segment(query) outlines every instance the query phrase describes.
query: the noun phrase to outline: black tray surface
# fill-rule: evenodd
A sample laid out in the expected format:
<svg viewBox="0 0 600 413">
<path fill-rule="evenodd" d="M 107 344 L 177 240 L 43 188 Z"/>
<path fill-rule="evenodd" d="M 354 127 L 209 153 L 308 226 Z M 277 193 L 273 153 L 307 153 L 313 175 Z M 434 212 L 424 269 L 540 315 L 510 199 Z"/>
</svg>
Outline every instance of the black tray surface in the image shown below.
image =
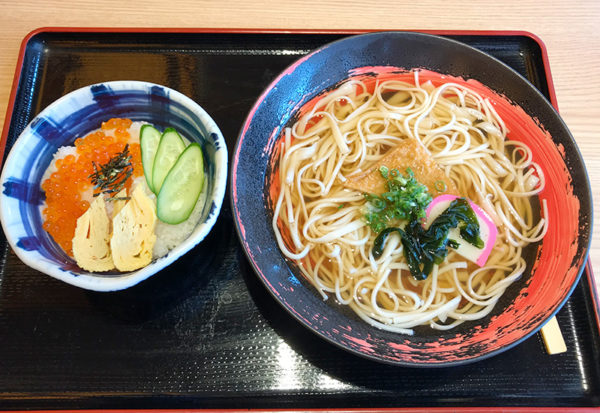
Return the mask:
<svg viewBox="0 0 600 413">
<path fill-rule="evenodd" d="M 442 406 L 541 406 L 588 407 L 600 405 L 600 340 L 593 295 L 586 270 L 576 290 L 557 316 L 569 350 L 561 355 L 547 355 L 539 333 L 509 351 L 486 360 L 460 367 L 427 369 L 398 368 L 363 359 L 330 345 L 300 325 L 275 302 L 255 275 L 238 242 L 228 196 L 216 224 L 206 240 L 165 271 L 126 291 L 101 294 L 76 288 L 30 269 L 17 258 L 0 234 L 0 409 L 189 408 L 256 408 L 265 409 L 425 407 Z M 222 129 L 231 155 L 244 117 L 264 88 L 288 65 L 311 50 L 347 34 L 287 33 L 234 33 L 104 32 L 40 31 L 27 41 L 8 130 L 6 154 L 27 123 L 50 103 L 78 87 L 109 80 L 143 80 L 166 85 L 188 95 L 204 107 Z M 550 92 L 540 45 L 532 37 L 518 34 L 490 35 L 463 35 L 449 36 L 492 54 L 525 76 L 548 97 Z"/>
</svg>

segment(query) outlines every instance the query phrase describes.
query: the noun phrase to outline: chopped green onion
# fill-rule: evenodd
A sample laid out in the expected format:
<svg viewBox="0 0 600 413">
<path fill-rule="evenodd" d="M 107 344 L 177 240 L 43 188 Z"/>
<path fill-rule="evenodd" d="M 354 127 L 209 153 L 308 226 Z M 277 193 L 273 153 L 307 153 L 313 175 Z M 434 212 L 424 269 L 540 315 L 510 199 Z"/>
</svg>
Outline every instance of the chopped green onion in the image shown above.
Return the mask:
<svg viewBox="0 0 600 413">
<path fill-rule="evenodd" d="M 388 178 L 388 168 L 385 166 L 381 166 L 379 170 L 383 178 L 386 179 Z"/>
<path fill-rule="evenodd" d="M 385 180 L 388 191 L 380 195 L 372 194 L 364 194 L 365 198 L 370 205 L 370 210 L 365 214 L 364 219 L 374 232 L 379 233 L 395 221 L 400 220 L 408 220 L 413 213 L 420 218 L 425 217 L 425 209 L 432 199 L 431 195 L 427 192 L 427 187 L 416 180 L 414 174 L 410 168 L 406 169 L 406 175 L 403 175 L 395 168 L 390 171 L 387 167 L 383 166 L 378 169 Z"/>
<path fill-rule="evenodd" d="M 437 180 L 434 185 L 435 189 L 439 192 L 444 192 L 447 190 L 447 186 L 445 182 L 441 180 Z"/>
</svg>

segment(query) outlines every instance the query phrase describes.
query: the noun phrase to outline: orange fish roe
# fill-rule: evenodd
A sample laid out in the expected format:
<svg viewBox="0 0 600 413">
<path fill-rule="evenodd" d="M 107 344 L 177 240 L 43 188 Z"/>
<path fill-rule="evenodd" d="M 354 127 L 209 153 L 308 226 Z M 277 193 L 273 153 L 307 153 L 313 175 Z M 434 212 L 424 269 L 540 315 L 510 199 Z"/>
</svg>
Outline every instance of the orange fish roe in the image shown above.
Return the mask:
<svg viewBox="0 0 600 413">
<path fill-rule="evenodd" d="M 75 141 L 76 155 L 69 155 L 55 162 L 57 171 L 53 173 L 41 185 L 46 195 L 46 206 L 43 211 L 44 219 L 43 227 L 69 255 L 73 256 L 72 243 L 78 218 L 86 212 L 91 204 L 81 195 L 86 191 L 90 194 L 93 186 L 89 176 L 94 172 L 93 161 L 99 166 L 107 163 L 112 157 L 122 152 L 131 137 L 128 130 L 132 123 L 130 119 L 113 118 L 102 124 L 101 129 Z M 129 144 L 129 151 L 133 168 L 132 178 L 127 181 L 126 188 L 130 189 L 133 178 L 143 175 L 140 146 L 138 142 Z"/>
</svg>

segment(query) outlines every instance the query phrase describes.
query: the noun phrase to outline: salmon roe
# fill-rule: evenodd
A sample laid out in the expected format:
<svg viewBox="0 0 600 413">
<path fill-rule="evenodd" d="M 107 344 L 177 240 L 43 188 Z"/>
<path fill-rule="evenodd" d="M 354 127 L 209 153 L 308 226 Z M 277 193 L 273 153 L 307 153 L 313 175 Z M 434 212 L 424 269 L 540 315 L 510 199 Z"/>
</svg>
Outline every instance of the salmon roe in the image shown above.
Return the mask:
<svg viewBox="0 0 600 413">
<path fill-rule="evenodd" d="M 133 178 L 143 175 L 140 146 L 136 137 L 132 140 L 129 131 L 132 121 L 128 119 L 113 118 L 101 124 L 101 128 L 75 141 L 76 153 L 57 160 L 55 164 L 57 169 L 41 186 L 46 195 L 46 206 L 43 211 L 44 219 L 43 227 L 63 249 L 66 253 L 72 256 L 72 240 L 74 236 L 78 218 L 86 212 L 90 205 L 88 200 L 91 196 L 93 188 L 90 177 L 94 171 L 93 162 L 99 166 L 105 164 L 113 157 L 124 150 L 125 145 L 129 142 L 129 151 L 133 168 L 132 176 L 126 184 L 126 189 L 130 189 Z"/>
</svg>

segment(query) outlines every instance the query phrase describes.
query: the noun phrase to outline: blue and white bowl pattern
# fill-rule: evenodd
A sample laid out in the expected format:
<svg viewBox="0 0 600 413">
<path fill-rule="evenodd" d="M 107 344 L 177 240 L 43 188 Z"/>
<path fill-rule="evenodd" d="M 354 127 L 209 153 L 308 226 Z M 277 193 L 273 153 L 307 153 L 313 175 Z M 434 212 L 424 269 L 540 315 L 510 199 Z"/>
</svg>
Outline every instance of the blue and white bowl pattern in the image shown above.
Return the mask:
<svg viewBox="0 0 600 413">
<path fill-rule="evenodd" d="M 195 102 L 181 93 L 163 86 L 141 81 L 114 81 L 92 85 L 74 91 L 64 96 L 47 107 L 29 124 L 16 141 L 8 156 L 1 175 L 0 218 L 4 232 L 10 245 L 21 260 L 30 267 L 73 285 L 87 289 L 99 291 L 121 290 L 136 284 L 169 265 L 204 239 L 216 221 L 223 201 L 227 179 L 228 156 L 225 141 L 218 127 L 209 115 Z M 59 147 L 73 145 L 75 140 L 100 127 L 101 123 L 113 117 L 129 118 L 135 121 L 149 122 L 161 129 L 171 125 L 188 138 L 201 144 L 206 163 L 207 199 L 200 221 L 188 239 L 161 258 L 139 270 L 127 273 L 92 273 L 84 271 L 54 242 L 49 234 L 43 230 L 41 210 L 45 197 L 40 185 L 43 175 Z"/>
</svg>

